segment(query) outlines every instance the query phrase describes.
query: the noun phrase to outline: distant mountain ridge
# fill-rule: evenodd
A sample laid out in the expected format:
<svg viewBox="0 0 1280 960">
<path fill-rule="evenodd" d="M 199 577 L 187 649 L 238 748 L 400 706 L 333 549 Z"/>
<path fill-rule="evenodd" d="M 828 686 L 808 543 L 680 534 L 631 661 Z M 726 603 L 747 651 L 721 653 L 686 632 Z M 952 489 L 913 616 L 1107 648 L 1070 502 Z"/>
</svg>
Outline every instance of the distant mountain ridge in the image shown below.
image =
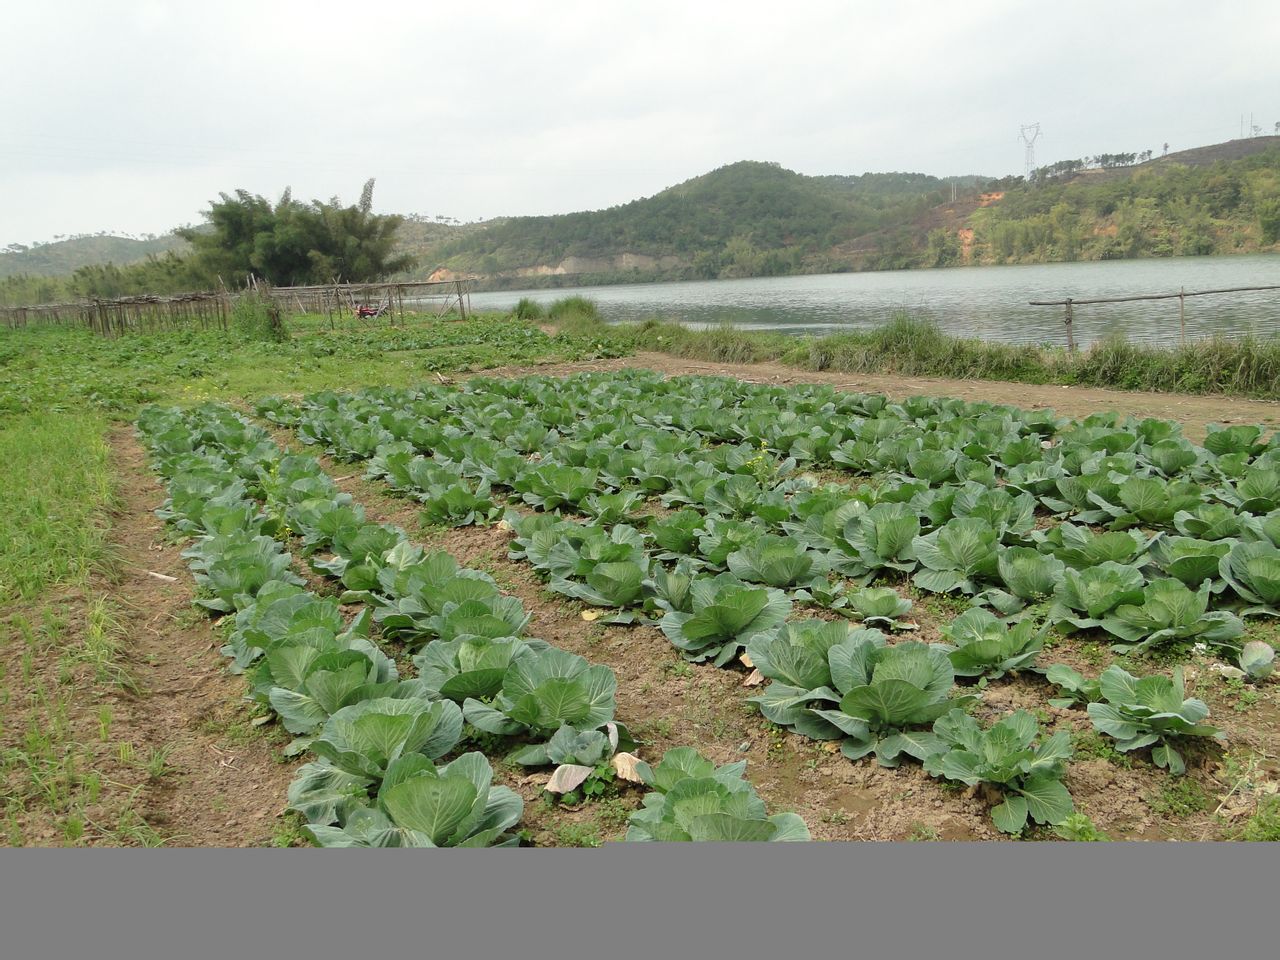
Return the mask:
<svg viewBox="0 0 1280 960">
<path fill-rule="evenodd" d="M 27 246 L 18 244 L 0 250 L 0 279 L 23 274 L 34 276 L 63 276 L 71 273 L 81 266 L 112 263 L 122 266 L 143 260 L 152 255 L 160 256 L 171 251 L 181 253 L 189 247 L 185 241 L 171 233 L 153 238 L 139 239 L 103 234 L 78 236 Z"/>
<path fill-rule="evenodd" d="M 1280 249 L 1280 136 L 1248 138 L 1176 152 L 1128 166 L 1071 164 L 1063 175 L 1044 173 L 1030 183 L 1017 176 L 996 180 L 976 175 L 940 177 L 916 173 L 808 176 L 768 162 L 741 160 L 647 196 L 609 209 L 545 216 L 506 217 L 462 226 L 410 216 L 400 229 L 398 245 L 418 259 L 405 278 L 479 276 L 484 287 L 498 288 L 777 275 L 858 270 L 1225 253 Z M 144 240 L 103 235 L 78 237 L 0 252 L 0 277 L 65 277 L 81 266 L 132 263 L 186 249 L 185 242 L 171 234 Z"/>
</svg>

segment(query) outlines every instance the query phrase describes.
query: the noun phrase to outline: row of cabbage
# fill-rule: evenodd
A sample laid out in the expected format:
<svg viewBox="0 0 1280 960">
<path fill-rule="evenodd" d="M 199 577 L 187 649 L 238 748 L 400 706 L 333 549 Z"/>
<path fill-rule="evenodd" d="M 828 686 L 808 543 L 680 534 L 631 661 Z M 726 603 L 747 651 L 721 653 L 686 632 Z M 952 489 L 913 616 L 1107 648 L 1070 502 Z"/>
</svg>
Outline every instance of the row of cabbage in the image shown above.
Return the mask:
<svg viewBox="0 0 1280 960">
<path fill-rule="evenodd" d="M 625 374 L 550 380 L 474 381 L 461 390 L 367 391 L 352 396 L 316 395 L 299 408 L 274 400 L 260 409 L 344 460 L 369 459 L 371 473 L 422 499 L 428 521 L 461 524 L 493 520 L 503 511 L 498 489 L 540 510 L 570 510 L 606 526 L 631 521 L 648 498 L 677 511 L 644 531 L 660 551 L 692 557 L 692 566 L 787 590 L 804 590 L 822 606 L 841 607 L 843 583 L 867 584 L 887 572 L 902 571 L 923 591 L 963 594 L 1003 615 L 1016 615 L 1026 604 L 1054 600 L 1053 622 L 1071 629 L 1103 628 L 1120 647 L 1205 643 L 1229 646 L 1242 632 L 1238 617 L 1280 614 L 1280 446 L 1252 425 L 1212 430 L 1203 447 L 1192 445 L 1171 422 L 1098 415 L 1073 426 L 1047 413 L 933 399 L 886 404 L 883 397 L 839 394 L 817 386 L 789 392 L 726 381 Z M 817 482 L 800 467 L 842 470 L 870 480 L 858 489 Z"/>
<path fill-rule="evenodd" d="M 610 619 L 627 623 L 661 614 L 662 630 L 689 659 L 725 663 L 742 653 L 773 683 L 758 701 L 768 719 L 821 739 L 843 739 L 846 756 L 876 754 L 883 764 L 911 754 L 942 776 L 937 758 L 962 750 L 955 731 L 969 729 L 948 699 L 955 677 L 997 678 L 1007 671 L 1035 669 L 1046 628 L 1105 631 L 1125 651 L 1206 644 L 1260 677 L 1270 672 L 1271 647 L 1239 642 L 1244 625 L 1222 600 L 1244 615 L 1275 613 L 1271 586 L 1280 514 L 1263 490 L 1279 456 L 1257 427 L 1212 430 L 1204 448 L 1192 447 L 1169 422 L 1094 417 L 1073 428 L 1049 414 L 943 400 L 887 404 L 882 397 L 836 394 L 823 388 L 778 391 L 730 381 L 625 375 L 553 381 L 473 381 L 462 390 L 368 391 L 353 396 L 317 395 L 298 405 L 268 400 L 259 411 L 344 460 L 369 459 L 369 473 L 422 500 L 429 522 L 479 523 L 501 514 L 500 490 L 540 510 L 583 512 L 589 524 L 546 513 L 506 516 L 516 532 L 512 556 L 528 560 L 560 592 L 615 611 Z M 1113 667 L 1105 684 L 1054 664 L 1048 676 L 1088 707 L 1095 724 L 1124 750 L 1152 745 L 1155 763 L 1181 771 L 1178 736 L 1213 736 L 1202 702 L 1184 699 L 1180 675 L 1139 680 Z M 885 644 L 883 633 L 814 621 L 785 623 L 797 599 L 888 629 L 900 626 L 911 604 L 893 589 L 864 586 L 891 570 L 909 574 L 923 591 L 968 594 L 976 606 L 943 629 L 949 644 Z M 893 705 L 868 688 L 898 671 L 887 664 L 910 661 L 915 694 Z M 812 467 L 839 467 L 874 479 L 859 489 L 819 483 L 797 471 L 798 453 Z M 1034 720 L 1016 721 L 1031 738 L 1012 754 L 1023 779 L 1034 771 Z M 819 665 L 835 649 L 858 648 L 861 676 Z M 676 510 L 639 528 L 631 523 L 645 498 Z M 1192 476 L 1217 483 L 1219 502 L 1191 497 Z M 1048 738 L 1052 780 L 1060 779 L 1063 740 Z M 1041 823 L 1069 806 L 1027 809 Z M 1003 829 L 1015 823 L 1016 805 L 995 816 Z M 1051 511 L 1069 522 L 1045 525 L 1036 519 Z"/>
<path fill-rule="evenodd" d="M 612 672 L 522 633 L 530 618 L 517 599 L 503 596 L 488 575 L 459 567 L 447 553 L 416 548 L 398 528 L 366 522 L 361 507 L 339 491 L 313 458 L 285 455 L 266 433 L 223 406 L 207 406 L 188 411 L 154 408 L 144 411 L 138 426 L 170 488 L 162 516 L 196 541 L 187 551 L 207 610 L 235 616 L 224 652 L 250 681 L 250 699 L 271 708 L 295 739 L 286 753 L 312 752 L 318 759 L 301 767 L 289 793 L 289 806 L 307 816 L 309 833 L 323 846 L 478 846 L 514 844 L 523 803 L 509 788 L 492 785 L 493 770 L 481 752 L 468 752 L 442 763 L 474 730 L 520 739 L 519 763 L 589 770 L 632 742 L 613 717 L 615 682 Z M 802 839 L 808 833 L 795 815 L 769 817 L 738 765 L 716 771 L 695 754 L 675 753 L 654 768 L 637 762 L 637 777 L 653 789 L 628 832 L 631 839 Z M 345 623 L 337 600 L 306 591 L 280 541 L 294 536 L 314 572 L 339 579 L 347 589 L 340 601 L 367 603 L 355 620 Z M 383 638 L 399 638 L 413 651 L 418 677 L 402 679 L 393 660 L 369 639 L 373 623 Z"/>
</svg>

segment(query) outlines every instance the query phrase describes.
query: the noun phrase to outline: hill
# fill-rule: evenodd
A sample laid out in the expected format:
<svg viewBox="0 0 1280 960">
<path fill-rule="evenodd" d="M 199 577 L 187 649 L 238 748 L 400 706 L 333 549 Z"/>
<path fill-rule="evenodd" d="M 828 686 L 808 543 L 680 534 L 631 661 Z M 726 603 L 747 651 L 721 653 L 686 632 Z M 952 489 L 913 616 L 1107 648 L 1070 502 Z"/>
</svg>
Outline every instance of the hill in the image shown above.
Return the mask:
<svg viewBox="0 0 1280 960">
<path fill-rule="evenodd" d="M 772 163 L 744 161 L 720 168 L 646 198 L 604 210 L 551 216 L 510 218 L 490 221 L 433 251 L 441 265 L 440 275 L 481 274 L 491 286 L 555 285 L 559 283 L 614 282 L 641 279 L 684 279 L 775 275 L 840 269 L 831 253 L 844 242 L 893 223 L 910 222 L 949 195 L 952 181 L 969 190 L 981 177 L 943 179 L 921 174 L 895 173 L 854 176 L 805 176 Z"/>
<path fill-rule="evenodd" d="M 49 277 L 69 275 L 81 266 L 112 263 L 122 266 L 141 261 L 150 256 L 160 256 L 171 251 L 181 253 L 187 249 L 187 243 L 172 233 L 152 238 L 138 239 L 104 234 L 84 235 L 28 246 L 16 243 L 0 250 L 0 279 L 21 275 Z"/>
</svg>

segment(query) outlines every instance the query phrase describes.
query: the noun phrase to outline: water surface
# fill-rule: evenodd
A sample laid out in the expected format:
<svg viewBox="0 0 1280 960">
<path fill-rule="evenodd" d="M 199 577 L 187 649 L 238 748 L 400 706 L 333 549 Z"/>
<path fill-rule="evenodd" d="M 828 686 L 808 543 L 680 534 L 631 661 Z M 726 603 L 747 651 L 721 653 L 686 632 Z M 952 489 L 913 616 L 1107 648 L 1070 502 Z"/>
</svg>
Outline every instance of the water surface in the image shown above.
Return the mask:
<svg viewBox="0 0 1280 960">
<path fill-rule="evenodd" d="M 622 285 L 472 294 L 472 306 L 478 310 L 510 309 L 524 295 L 544 303 L 578 293 L 596 301 L 606 319 L 614 323 L 658 317 L 703 327 L 728 321 L 741 328 L 806 333 L 822 333 L 880 325 L 900 311 L 932 319 L 948 333 L 1001 341 L 1065 343 L 1062 307 L 1029 307 L 1028 301 L 1097 298 L 1249 286 L 1280 285 L 1280 255 L 1251 255 L 833 274 L 791 277 Z M 1280 290 L 1186 299 L 1187 338 L 1280 334 Z M 1083 345 L 1115 331 L 1134 341 L 1159 344 L 1179 342 L 1178 300 L 1075 307 L 1074 331 L 1077 341 Z"/>
</svg>

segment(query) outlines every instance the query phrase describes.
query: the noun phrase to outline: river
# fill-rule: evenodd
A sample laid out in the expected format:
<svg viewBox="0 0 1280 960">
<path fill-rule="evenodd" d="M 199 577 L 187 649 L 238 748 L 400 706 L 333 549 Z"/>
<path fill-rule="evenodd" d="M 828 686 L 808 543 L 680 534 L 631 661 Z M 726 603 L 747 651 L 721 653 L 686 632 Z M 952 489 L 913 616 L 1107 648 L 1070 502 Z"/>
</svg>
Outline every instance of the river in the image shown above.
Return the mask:
<svg viewBox="0 0 1280 960">
<path fill-rule="evenodd" d="M 1268 254 L 833 274 L 787 277 L 620 285 L 472 294 L 472 307 L 477 310 L 509 309 L 525 295 L 544 303 L 577 293 L 595 300 L 608 322 L 626 322 L 658 317 L 701 327 L 728 322 L 740 328 L 811 334 L 879 326 L 899 312 L 932 319 L 948 333 L 999 341 L 1065 344 L 1062 307 L 1029 307 L 1028 301 L 1098 298 L 1280 284 L 1280 255 Z M 1280 334 L 1280 290 L 1190 298 L 1186 299 L 1187 338 Z M 1118 331 L 1137 343 L 1176 344 L 1180 337 L 1178 300 L 1075 306 L 1074 336 L 1081 345 Z"/>
</svg>

